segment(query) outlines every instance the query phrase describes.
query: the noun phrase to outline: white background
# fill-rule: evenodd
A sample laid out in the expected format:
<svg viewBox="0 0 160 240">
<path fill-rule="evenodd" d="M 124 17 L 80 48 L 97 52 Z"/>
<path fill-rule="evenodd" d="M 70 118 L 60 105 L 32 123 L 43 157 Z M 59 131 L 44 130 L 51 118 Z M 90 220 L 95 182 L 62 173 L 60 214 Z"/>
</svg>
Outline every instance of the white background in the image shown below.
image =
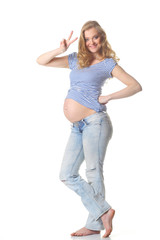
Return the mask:
<svg viewBox="0 0 160 240">
<path fill-rule="evenodd" d="M 145 0 L 137 1 L 120 0 L 76 1 L 72 0 L 64 1 L 45 0 L 11 1 L 3 1 L 0 6 L 1 41 L 0 48 L 0 155 L 0 240 L 19 240 L 64 239 L 70 239 L 70 233 L 84 226 L 88 213 L 82 204 L 80 198 L 59 181 L 59 171 L 64 151 L 70 132 L 70 123 L 63 114 L 63 102 L 69 88 L 69 69 L 53 68 L 41 66 L 36 63 L 37 57 L 43 53 L 58 48 L 63 37 L 67 38 L 72 30 L 74 31 L 73 38 L 79 36 L 82 25 L 89 20 L 96 20 L 105 29 L 110 44 L 120 59 L 119 64 L 122 68 L 139 81 L 142 86 L 143 91 L 131 97 L 117 100 L 110 101 L 107 106 L 114 130 L 113 137 L 109 144 L 106 155 L 104 169 L 107 200 L 116 211 L 111 239 L 160 239 L 160 235 L 158 232 L 160 208 L 159 185 L 160 180 L 159 173 L 159 124 L 160 120 L 159 109 L 159 70 L 160 38 L 158 34 L 159 28 L 159 13 L 158 0 L 149 1 Z M 118 80 L 113 78 L 103 88 L 103 95 L 119 90 L 125 86 Z M 64 55 L 78 50 L 78 39 L 70 47 Z M 82 164 L 81 173 L 84 178 L 85 164 Z"/>
</svg>

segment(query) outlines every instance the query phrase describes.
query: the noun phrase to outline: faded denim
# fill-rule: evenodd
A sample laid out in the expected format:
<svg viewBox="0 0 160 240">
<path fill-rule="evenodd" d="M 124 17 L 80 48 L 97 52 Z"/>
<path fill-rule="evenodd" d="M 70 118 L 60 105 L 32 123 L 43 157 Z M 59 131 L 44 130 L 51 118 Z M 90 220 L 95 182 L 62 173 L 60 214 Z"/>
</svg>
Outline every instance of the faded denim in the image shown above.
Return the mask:
<svg viewBox="0 0 160 240">
<path fill-rule="evenodd" d="M 112 124 L 109 116 L 107 112 L 103 111 L 104 112 L 97 112 L 77 122 L 71 123 L 71 132 L 64 154 L 59 177 L 62 182 L 68 187 L 77 193 L 80 197 L 89 214 L 85 227 L 92 230 L 103 230 L 104 228 L 102 221 L 100 217 L 107 211 L 111 208 L 105 199 L 105 190 L 103 172 L 103 165 L 106 151 L 108 143 L 112 136 L 113 130 Z M 81 165 L 85 159 L 86 165 L 86 171 L 87 183 L 79 174 L 79 169 Z"/>
</svg>

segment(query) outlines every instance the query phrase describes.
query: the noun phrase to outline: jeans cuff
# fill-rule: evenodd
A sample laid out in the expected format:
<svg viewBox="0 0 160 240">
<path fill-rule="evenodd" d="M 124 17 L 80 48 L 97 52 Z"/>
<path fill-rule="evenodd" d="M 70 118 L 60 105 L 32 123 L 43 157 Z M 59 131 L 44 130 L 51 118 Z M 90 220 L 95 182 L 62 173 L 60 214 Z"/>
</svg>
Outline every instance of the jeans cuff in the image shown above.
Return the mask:
<svg viewBox="0 0 160 240">
<path fill-rule="evenodd" d="M 111 206 L 109 206 L 108 209 L 107 209 L 100 214 L 95 220 L 97 220 L 106 212 L 110 209 L 111 209 Z"/>
<path fill-rule="evenodd" d="M 86 228 L 93 231 L 100 231 L 105 229 L 103 225 L 100 227 L 96 227 L 98 228 L 90 226 L 86 224 L 85 227 Z"/>
</svg>

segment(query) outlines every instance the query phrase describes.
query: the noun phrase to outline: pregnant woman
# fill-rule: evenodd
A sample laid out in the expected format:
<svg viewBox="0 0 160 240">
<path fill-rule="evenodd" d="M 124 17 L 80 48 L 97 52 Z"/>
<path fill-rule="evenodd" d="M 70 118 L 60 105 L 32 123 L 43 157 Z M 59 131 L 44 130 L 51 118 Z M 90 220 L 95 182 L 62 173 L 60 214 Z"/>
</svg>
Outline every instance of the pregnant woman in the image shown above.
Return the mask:
<svg viewBox="0 0 160 240">
<path fill-rule="evenodd" d="M 60 172 L 60 180 L 67 186 L 80 196 L 83 204 L 89 213 L 85 226 L 70 235 L 75 236 L 82 236 L 94 234 L 99 234 L 101 230 L 105 230 L 104 237 L 108 237 L 112 231 L 112 221 L 115 211 L 106 200 L 103 172 L 103 164 L 108 143 L 112 136 L 112 124 L 105 105 L 111 100 L 123 98 L 133 95 L 142 90 L 142 88 L 138 81 L 126 72 L 123 68 L 118 65 L 118 59 L 107 39 L 106 33 L 97 21 L 88 21 L 83 26 L 81 30 L 78 46 L 78 53 L 74 52 L 62 57 L 56 57 L 66 51 L 70 45 L 79 38 L 72 39 L 73 30 L 70 34 L 67 40 L 63 39 L 60 44 L 59 48 L 43 54 L 37 58 L 37 62 L 41 65 L 52 67 L 71 68 L 70 77 L 70 88 L 64 102 L 64 113 L 66 117 L 71 123 L 71 132 L 65 149 Z M 121 90 L 105 96 L 100 96 L 102 87 L 107 78 L 116 78 L 127 86 Z M 79 174 L 79 169 L 84 159 L 86 164 L 86 172 L 87 182 Z"/>
</svg>

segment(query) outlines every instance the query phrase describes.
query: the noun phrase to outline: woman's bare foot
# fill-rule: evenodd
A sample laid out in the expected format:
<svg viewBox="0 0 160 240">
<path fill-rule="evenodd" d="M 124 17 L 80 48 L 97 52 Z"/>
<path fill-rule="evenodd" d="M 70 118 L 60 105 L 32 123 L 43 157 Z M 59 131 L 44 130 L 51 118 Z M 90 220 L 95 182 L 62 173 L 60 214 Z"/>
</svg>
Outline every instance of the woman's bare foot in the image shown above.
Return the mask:
<svg viewBox="0 0 160 240">
<path fill-rule="evenodd" d="M 87 228 L 84 227 L 79 230 L 71 234 L 71 236 L 85 236 L 95 234 L 99 234 L 100 232 L 101 231 L 96 231 L 87 229 Z"/>
<path fill-rule="evenodd" d="M 106 231 L 103 237 L 104 237 L 104 238 L 109 236 L 112 231 L 113 227 L 112 229 L 112 220 L 114 216 L 115 212 L 115 210 L 113 209 L 109 209 L 108 211 L 101 216 L 101 219 L 105 228 Z"/>
</svg>

